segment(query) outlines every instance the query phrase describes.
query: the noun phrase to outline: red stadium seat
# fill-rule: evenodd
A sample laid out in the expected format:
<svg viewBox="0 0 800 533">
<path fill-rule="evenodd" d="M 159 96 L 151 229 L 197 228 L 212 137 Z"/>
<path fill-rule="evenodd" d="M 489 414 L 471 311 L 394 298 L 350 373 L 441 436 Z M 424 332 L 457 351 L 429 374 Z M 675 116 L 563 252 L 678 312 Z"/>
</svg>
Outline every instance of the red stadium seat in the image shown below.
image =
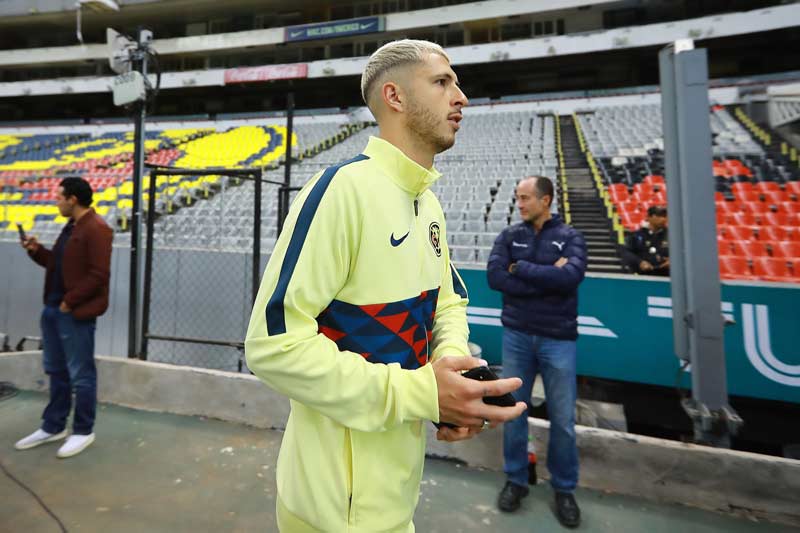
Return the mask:
<svg viewBox="0 0 800 533">
<path fill-rule="evenodd" d="M 757 202 L 761 200 L 760 194 L 758 192 L 747 190 L 737 190 L 732 192 L 738 202 Z"/>
<path fill-rule="evenodd" d="M 795 221 L 790 214 L 784 213 L 766 213 L 762 218 L 761 223 L 765 225 L 772 226 L 794 226 Z"/>
<path fill-rule="evenodd" d="M 789 193 L 783 191 L 777 190 L 779 191 L 772 191 L 759 193 L 760 195 L 761 201 L 765 202 L 769 204 L 775 205 L 779 204 L 783 202 L 788 202 L 792 201 Z"/>
<path fill-rule="evenodd" d="M 723 256 L 733 255 L 732 246 L 733 241 L 724 237 L 725 236 L 717 235 L 718 255 Z"/>
<path fill-rule="evenodd" d="M 619 206 L 620 210 L 627 213 L 636 213 L 641 211 L 641 209 L 638 202 L 634 200 L 628 200 L 630 201 L 620 203 Z"/>
<path fill-rule="evenodd" d="M 754 240 L 755 238 L 753 228 L 748 226 L 721 226 L 719 229 L 720 233 L 726 238 L 730 240 L 745 241 Z"/>
<path fill-rule="evenodd" d="M 659 205 L 663 206 L 667 204 L 667 195 L 663 192 L 657 192 L 653 194 L 650 200 L 651 205 Z"/>
<path fill-rule="evenodd" d="M 644 183 L 649 183 L 653 185 L 658 185 L 665 186 L 665 180 L 664 176 L 660 175 L 647 175 L 643 180 Z"/>
<path fill-rule="evenodd" d="M 617 204 L 622 203 L 628 201 L 630 196 L 627 187 L 622 184 L 614 184 L 617 185 L 623 185 L 623 188 L 609 188 L 609 195 L 613 202 Z"/>
<path fill-rule="evenodd" d="M 749 182 L 739 182 L 732 184 L 731 188 L 735 195 L 738 192 L 753 192 L 754 190 L 753 184 Z"/>
<path fill-rule="evenodd" d="M 731 217 L 734 225 L 743 226 L 754 226 L 759 224 L 759 220 L 756 216 L 751 213 L 736 213 Z"/>
<path fill-rule="evenodd" d="M 719 260 L 720 274 L 722 279 L 731 279 L 754 280 L 758 278 L 752 274 L 747 258 L 742 257 L 727 256 L 720 256 Z"/>
<path fill-rule="evenodd" d="M 643 213 L 636 211 L 630 212 L 620 212 L 620 219 L 622 224 L 627 230 L 632 231 L 638 230 L 641 227 L 645 217 Z"/>
<path fill-rule="evenodd" d="M 772 248 L 774 257 L 780 257 L 794 259 L 795 273 L 797 273 L 800 266 L 800 242 L 796 241 L 784 241 L 773 243 Z"/>
<path fill-rule="evenodd" d="M 761 193 L 772 192 L 780 192 L 781 190 L 779 184 L 776 182 L 767 181 L 765 182 L 759 182 L 754 185 L 753 189 Z"/>
<path fill-rule="evenodd" d="M 800 202 L 795 202 L 788 201 L 777 204 L 777 208 L 776 212 L 781 213 L 785 213 L 789 214 L 800 213 Z"/>
<path fill-rule="evenodd" d="M 758 257 L 753 259 L 753 273 L 763 280 L 785 282 L 793 281 L 794 277 L 790 269 L 787 261 L 783 258 Z"/>
<path fill-rule="evenodd" d="M 742 203 L 742 211 L 755 214 L 764 214 L 770 211 L 770 207 L 765 203 L 757 201 L 751 201 L 753 202 Z"/>
<path fill-rule="evenodd" d="M 770 255 L 765 243 L 760 241 L 740 241 L 734 240 L 732 243 L 732 255 L 746 257 L 750 258 L 755 257 L 769 257 Z"/>
<path fill-rule="evenodd" d="M 739 211 L 739 204 L 735 202 L 723 201 L 721 202 L 715 202 L 715 206 L 717 211 L 731 214 L 735 213 Z"/>
<path fill-rule="evenodd" d="M 792 232 L 786 228 L 781 226 L 763 226 L 758 229 L 758 239 L 762 241 L 782 241 L 789 240 Z"/>
<path fill-rule="evenodd" d="M 796 195 L 794 196 L 800 197 L 800 181 L 793 181 L 785 183 L 785 190 L 791 194 Z"/>
</svg>

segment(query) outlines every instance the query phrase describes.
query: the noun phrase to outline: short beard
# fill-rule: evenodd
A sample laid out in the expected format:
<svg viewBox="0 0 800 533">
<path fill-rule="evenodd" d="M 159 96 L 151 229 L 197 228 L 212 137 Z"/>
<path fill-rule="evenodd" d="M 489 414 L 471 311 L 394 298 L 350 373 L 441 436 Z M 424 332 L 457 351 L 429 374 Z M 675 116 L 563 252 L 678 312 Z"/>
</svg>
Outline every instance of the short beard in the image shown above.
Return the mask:
<svg viewBox="0 0 800 533">
<path fill-rule="evenodd" d="M 419 104 L 412 94 L 408 101 L 408 108 L 407 125 L 409 129 L 420 142 L 434 148 L 435 153 L 440 153 L 450 148 L 454 145 L 455 140 L 454 136 L 450 138 L 435 134 L 440 124 L 439 119 L 428 109 Z"/>
</svg>

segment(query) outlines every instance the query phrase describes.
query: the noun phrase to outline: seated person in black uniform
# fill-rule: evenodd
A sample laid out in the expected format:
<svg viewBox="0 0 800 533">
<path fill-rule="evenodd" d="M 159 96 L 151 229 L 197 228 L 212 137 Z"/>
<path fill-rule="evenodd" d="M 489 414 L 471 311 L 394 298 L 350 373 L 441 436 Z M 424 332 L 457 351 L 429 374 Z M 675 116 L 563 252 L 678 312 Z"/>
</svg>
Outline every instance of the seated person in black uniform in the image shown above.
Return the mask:
<svg viewBox="0 0 800 533">
<path fill-rule="evenodd" d="M 647 212 L 647 227 L 641 228 L 630 235 L 621 251 L 623 263 L 630 271 L 639 274 L 659 276 L 669 276 L 670 272 L 667 219 L 667 209 L 662 206 L 650 206 Z"/>
</svg>

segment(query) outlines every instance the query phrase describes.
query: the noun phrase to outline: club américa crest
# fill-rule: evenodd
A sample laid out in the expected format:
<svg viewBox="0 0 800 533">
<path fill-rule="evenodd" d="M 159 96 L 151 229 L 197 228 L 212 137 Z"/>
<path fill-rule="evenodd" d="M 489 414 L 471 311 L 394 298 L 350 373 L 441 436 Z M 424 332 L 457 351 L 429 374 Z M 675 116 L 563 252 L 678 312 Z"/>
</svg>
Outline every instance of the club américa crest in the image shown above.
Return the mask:
<svg viewBox="0 0 800 533">
<path fill-rule="evenodd" d="M 429 240 L 437 256 L 441 256 L 440 233 L 440 227 L 438 222 L 432 222 L 429 227 Z"/>
</svg>

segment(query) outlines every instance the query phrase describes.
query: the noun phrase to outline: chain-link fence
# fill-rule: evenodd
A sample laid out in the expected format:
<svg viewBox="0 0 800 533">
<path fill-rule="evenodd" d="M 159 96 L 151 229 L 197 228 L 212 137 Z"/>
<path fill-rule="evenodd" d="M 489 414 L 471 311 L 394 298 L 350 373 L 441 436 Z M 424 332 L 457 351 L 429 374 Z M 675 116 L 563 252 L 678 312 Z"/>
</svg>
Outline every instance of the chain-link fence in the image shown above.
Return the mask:
<svg viewBox="0 0 800 533">
<path fill-rule="evenodd" d="M 220 169 L 199 170 L 156 168 L 151 171 L 148 198 L 148 225 L 144 277 L 142 357 L 154 361 L 233 371 L 243 371 L 243 343 L 262 267 L 261 252 L 268 258 L 276 238 L 278 193 L 275 187 L 262 187 L 262 183 L 280 184 L 263 179 L 261 169 L 224 170 Z M 188 182 L 193 186 L 184 188 L 193 193 L 176 196 L 172 189 Z M 157 205 L 162 190 L 178 202 Z"/>
</svg>

